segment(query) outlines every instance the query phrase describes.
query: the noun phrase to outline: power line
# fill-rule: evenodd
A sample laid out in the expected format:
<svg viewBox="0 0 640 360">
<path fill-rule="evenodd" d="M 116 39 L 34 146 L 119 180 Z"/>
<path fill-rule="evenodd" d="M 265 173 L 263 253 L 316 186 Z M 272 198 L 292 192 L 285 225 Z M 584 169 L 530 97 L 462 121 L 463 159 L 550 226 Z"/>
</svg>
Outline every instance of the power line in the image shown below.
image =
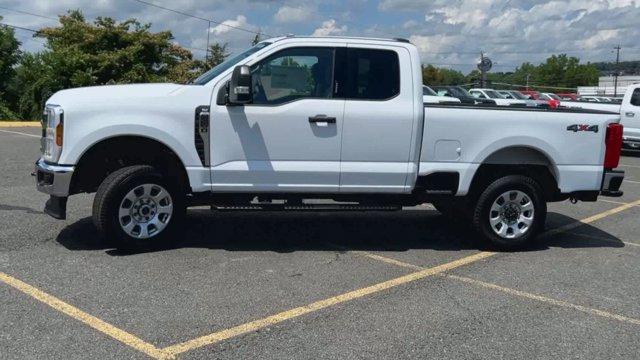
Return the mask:
<svg viewBox="0 0 640 360">
<path fill-rule="evenodd" d="M 38 17 L 52 20 L 57 21 L 59 20 L 56 18 L 51 17 L 43 15 L 30 12 L 21 10 L 12 9 L 1 6 L 0 5 L 0 9 L 8 10 L 9 11 L 24 14 Z"/>
<path fill-rule="evenodd" d="M 34 33 L 36 33 L 39 31 L 37 30 L 31 29 L 18 26 L 8 24 L 4 23 L 0 23 L 0 25 L 6 26 L 9 27 L 16 29 L 27 31 Z"/>
<path fill-rule="evenodd" d="M 259 34 L 261 35 L 272 36 L 267 34 L 233 25 L 228 24 L 216 20 L 210 19 L 205 18 L 191 14 L 178 10 L 173 9 L 142 0 L 132 0 L 140 3 L 154 7 L 189 17 L 216 24 L 230 28 L 250 33 L 255 34 Z"/>
</svg>

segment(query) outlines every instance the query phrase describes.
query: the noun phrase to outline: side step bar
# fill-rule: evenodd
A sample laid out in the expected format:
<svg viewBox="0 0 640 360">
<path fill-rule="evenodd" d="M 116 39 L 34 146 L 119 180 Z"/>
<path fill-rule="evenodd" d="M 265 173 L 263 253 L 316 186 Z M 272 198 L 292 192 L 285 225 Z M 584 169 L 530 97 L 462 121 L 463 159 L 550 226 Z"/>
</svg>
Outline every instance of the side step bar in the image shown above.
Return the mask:
<svg viewBox="0 0 640 360">
<path fill-rule="evenodd" d="M 337 204 L 300 204 L 296 205 L 276 204 L 255 204 L 257 205 L 237 206 L 211 206 L 212 211 L 284 211 L 397 211 L 402 209 L 402 206 L 377 205 Z"/>
</svg>

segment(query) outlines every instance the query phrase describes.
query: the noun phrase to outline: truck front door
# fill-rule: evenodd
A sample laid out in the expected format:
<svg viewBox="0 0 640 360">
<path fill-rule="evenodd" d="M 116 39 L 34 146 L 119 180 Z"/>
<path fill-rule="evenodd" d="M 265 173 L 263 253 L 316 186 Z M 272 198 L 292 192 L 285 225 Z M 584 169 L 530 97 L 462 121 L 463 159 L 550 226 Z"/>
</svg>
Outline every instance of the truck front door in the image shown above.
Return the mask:
<svg viewBox="0 0 640 360">
<path fill-rule="evenodd" d="M 271 54 L 251 65 L 253 102 L 243 106 L 228 106 L 212 105 L 211 122 L 211 141 L 212 191 L 298 192 L 335 192 L 339 190 L 340 167 L 340 152 L 344 104 L 344 99 L 334 96 L 334 69 L 336 46 L 293 47 L 274 50 Z"/>
</svg>

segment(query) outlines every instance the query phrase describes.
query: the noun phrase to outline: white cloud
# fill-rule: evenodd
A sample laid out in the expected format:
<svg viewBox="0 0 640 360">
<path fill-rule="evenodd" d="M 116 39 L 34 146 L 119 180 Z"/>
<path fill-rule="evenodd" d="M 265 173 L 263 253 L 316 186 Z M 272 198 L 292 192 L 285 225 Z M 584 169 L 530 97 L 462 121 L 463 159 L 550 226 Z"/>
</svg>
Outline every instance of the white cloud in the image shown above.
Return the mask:
<svg viewBox="0 0 640 360">
<path fill-rule="evenodd" d="M 238 15 L 235 20 L 225 20 L 220 24 L 210 29 L 213 34 L 218 35 L 224 34 L 234 30 L 234 28 L 248 28 L 247 18 L 243 15 Z"/>
<path fill-rule="evenodd" d="M 278 10 L 274 16 L 274 20 L 279 23 L 288 23 L 301 22 L 307 20 L 311 17 L 313 9 L 308 7 L 303 7 L 281 6 Z"/>
<path fill-rule="evenodd" d="M 329 19 L 331 20 L 324 21 L 319 28 L 315 29 L 312 35 L 315 36 L 322 36 L 339 35 L 344 34 L 347 30 L 349 28 L 345 25 L 338 27 L 335 19 Z"/>
</svg>

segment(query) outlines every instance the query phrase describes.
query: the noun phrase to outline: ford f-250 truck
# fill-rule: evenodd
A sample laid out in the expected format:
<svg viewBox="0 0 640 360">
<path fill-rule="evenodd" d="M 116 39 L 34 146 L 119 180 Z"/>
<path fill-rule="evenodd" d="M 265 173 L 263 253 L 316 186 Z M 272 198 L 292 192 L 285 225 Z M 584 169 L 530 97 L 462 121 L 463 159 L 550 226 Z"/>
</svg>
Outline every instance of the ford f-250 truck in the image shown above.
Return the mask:
<svg viewBox="0 0 640 360">
<path fill-rule="evenodd" d="M 619 114 L 582 110 L 513 109 L 493 106 L 423 104 L 421 61 L 416 47 L 405 40 L 289 36 L 264 41 L 217 66 L 188 84 L 154 84 L 103 86 L 59 91 L 47 101 L 43 122 L 43 156 L 36 164 L 37 189 L 51 195 L 44 212 L 63 220 L 69 195 L 94 192 L 93 221 L 100 232 L 125 244 L 151 244 L 167 240 L 180 225 L 188 206 L 205 205 L 223 209 L 265 208 L 270 209 L 395 209 L 431 202 L 438 210 L 469 221 L 485 240 L 499 248 L 513 249 L 531 242 L 545 225 L 546 202 L 566 200 L 595 201 L 599 195 L 619 196 L 624 172 L 614 170 L 618 165 L 622 136 Z M 331 206 L 316 200 L 332 200 Z"/>
</svg>

